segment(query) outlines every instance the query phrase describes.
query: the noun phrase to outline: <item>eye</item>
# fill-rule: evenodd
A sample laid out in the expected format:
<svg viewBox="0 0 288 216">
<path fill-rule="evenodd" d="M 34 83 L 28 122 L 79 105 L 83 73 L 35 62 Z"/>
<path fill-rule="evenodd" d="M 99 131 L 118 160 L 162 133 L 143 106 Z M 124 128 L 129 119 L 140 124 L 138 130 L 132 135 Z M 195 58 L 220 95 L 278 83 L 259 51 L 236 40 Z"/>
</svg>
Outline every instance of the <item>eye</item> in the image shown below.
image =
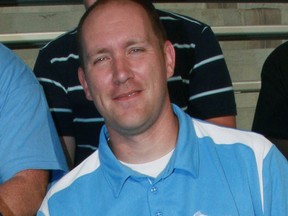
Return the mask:
<svg viewBox="0 0 288 216">
<path fill-rule="evenodd" d="M 103 57 L 98 57 L 93 60 L 93 65 L 95 65 L 103 62 L 109 59 L 105 56 L 101 56 Z"/>
<path fill-rule="evenodd" d="M 128 52 L 132 54 L 142 52 L 145 50 L 142 48 L 136 47 L 138 48 L 134 48 L 130 49 L 130 52 Z"/>
</svg>

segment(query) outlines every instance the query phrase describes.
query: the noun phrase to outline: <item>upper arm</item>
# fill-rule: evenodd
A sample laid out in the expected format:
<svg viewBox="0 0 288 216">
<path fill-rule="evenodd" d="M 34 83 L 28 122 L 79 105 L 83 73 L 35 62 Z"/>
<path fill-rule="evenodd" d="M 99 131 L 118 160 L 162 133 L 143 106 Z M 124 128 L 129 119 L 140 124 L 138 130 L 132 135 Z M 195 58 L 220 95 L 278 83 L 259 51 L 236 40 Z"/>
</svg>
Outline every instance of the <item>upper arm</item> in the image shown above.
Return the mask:
<svg viewBox="0 0 288 216">
<path fill-rule="evenodd" d="M 224 116 L 212 118 L 206 119 L 208 121 L 215 124 L 228 127 L 235 128 L 236 128 L 236 117 L 231 115 L 232 116 Z"/>
<path fill-rule="evenodd" d="M 64 136 L 60 137 L 62 144 L 63 149 L 66 157 L 66 159 L 68 163 L 69 168 L 72 169 L 74 166 L 74 162 L 76 146 L 75 138 L 71 136 Z"/>
<path fill-rule="evenodd" d="M 215 118 L 215 123 L 222 122 L 217 118 L 224 118 L 224 123 L 228 121 L 226 116 L 231 116 L 229 122 L 237 114 L 235 98 L 232 83 L 225 59 L 220 46 L 214 34 L 210 28 L 206 27 L 201 34 L 195 44 L 195 63 L 189 77 L 189 100 L 188 113 L 192 116 L 202 119 L 211 119 Z M 236 126 L 232 121 L 227 125 L 232 125 Z"/>
</svg>

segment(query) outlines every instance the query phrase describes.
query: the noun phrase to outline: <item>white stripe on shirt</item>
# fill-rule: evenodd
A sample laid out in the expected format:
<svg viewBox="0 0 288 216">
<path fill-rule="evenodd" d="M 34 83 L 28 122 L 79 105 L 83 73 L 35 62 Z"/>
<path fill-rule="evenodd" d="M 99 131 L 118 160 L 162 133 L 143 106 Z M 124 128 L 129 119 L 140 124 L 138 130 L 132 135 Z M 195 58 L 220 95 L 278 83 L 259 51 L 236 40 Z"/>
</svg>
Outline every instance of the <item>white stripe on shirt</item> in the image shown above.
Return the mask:
<svg viewBox="0 0 288 216">
<path fill-rule="evenodd" d="M 90 157 L 86 160 L 85 160 L 79 165 L 75 168 L 69 172 L 69 175 L 65 175 L 62 180 L 63 181 L 56 182 L 54 186 L 49 190 L 46 196 L 41 205 L 41 210 L 44 214 L 48 216 L 49 215 L 48 202 L 49 198 L 53 196 L 56 193 L 68 187 L 72 184 L 74 183 L 75 179 L 76 179 L 89 173 L 91 173 L 97 169 L 100 165 L 98 150 L 93 153 L 94 156 Z"/>
<path fill-rule="evenodd" d="M 169 13 L 184 20 L 195 23 L 199 25 L 203 25 L 201 23 L 196 21 L 197 20 L 193 20 L 189 18 L 176 13 L 166 11 L 164 12 Z M 173 20 L 171 19 L 175 20 L 177 19 L 170 17 L 166 16 L 164 17 L 160 17 L 161 20 L 170 20 L 168 19 Z"/>
<path fill-rule="evenodd" d="M 222 54 L 220 55 L 218 55 L 204 60 L 196 64 L 195 64 L 193 68 L 190 72 L 191 74 L 192 70 L 193 70 L 199 67 L 209 63 L 223 59 L 224 59 L 224 55 Z"/>
<path fill-rule="evenodd" d="M 227 87 L 213 90 L 204 92 L 194 95 L 189 98 L 189 102 L 190 101 L 203 97 L 210 95 L 221 93 L 229 91 L 233 91 L 233 87 L 231 86 L 229 87 Z"/>
<path fill-rule="evenodd" d="M 69 87 L 67 89 L 62 85 L 60 85 L 62 84 L 51 79 L 40 77 L 38 78 L 37 78 L 39 82 L 43 82 L 53 84 L 58 87 L 59 87 L 67 94 L 69 92 L 76 91 L 80 91 L 78 90 L 82 91 L 83 89 L 84 88 L 80 85 Z"/>
<path fill-rule="evenodd" d="M 95 151 L 96 149 L 97 151 L 97 147 L 90 145 L 79 145 L 78 143 L 77 147 L 83 148 L 87 148 Z"/>
<path fill-rule="evenodd" d="M 53 84 L 58 87 L 60 87 L 67 95 L 67 91 L 66 88 L 62 85 L 61 84 L 61 83 L 55 81 L 47 78 L 39 77 L 37 78 L 39 82 L 43 82 Z"/>
<path fill-rule="evenodd" d="M 80 122 L 84 123 L 95 122 L 104 122 L 104 118 L 74 118 L 73 122 Z"/>
<path fill-rule="evenodd" d="M 186 84 L 189 84 L 191 82 L 189 80 L 185 79 L 184 79 L 180 76 L 176 76 L 174 77 L 170 77 L 168 80 L 168 82 L 180 81 Z"/>
<path fill-rule="evenodd" d="M 263 177 L 263 160 L 269 152 L 272 147 L 272 143 L 271 143 L 265 138 L 261 135 L 251 132 L 244 133 L 240 130 L 237 130 L 229 128 L 224 129 L 220 126 L 216 127 L 211 124 L 203 122 L 200 122 L 194 119 L 193 124 L 198 126 L 195 126 L 195 130 L 197 137 L 202 138 L 207 136 L 207 131 L 210 131 L 209 135 L 213 140 L 215 144 L 221 144 L 219 145 L 227 144 L 231 144 L 240 143 L 250 147 L 255 153 L 254 153 L 256 160 L 258 170 L 258 174 L 260 187 L 261 198 L 262 208 L 264 211 L 264 200 Z M 218 132 L 222 130 L 226 130 L 225 137 L 223 132 Z M 202 132 L 202 128 L 206 128 L 203 130 Z M 216 129 L 219 128 L 219 131 Z M 249 133 L 249 136 L 246 134 Z"/>
<path fill-rule="evenodd" d="M 180 49 L 183 48 L 190 49 L 191 48 L 195 48 L 195 44 L 191 43 L 192 44 L 180 44 L 177 43 L 173 44 L 173 46 Z"/>
<path fill-rule="evenodd" d="M 62 62 L 66 61 L 71 58 L 78 59 L 79 59 L 79 56 L 72 53 L 73 54 L 70 54 L 66 57 L 62 57 L 52 58 L 50 61 L 51 65 L 52 64 L 56 62 Z"/>
<path fill-rule="evenodd" d="M 83 87 L 81 85 L 77 85 L 79 86 L 68 87 L 67 91 L 69 92 L 76 91 L 83 90 Z"/>
<path fill-rule="evenodd" d="M 68 113 L 72 113 L 72 109 L 62 108 L 49 108 L 50 112 L 55 112 Z"/>
</svg>

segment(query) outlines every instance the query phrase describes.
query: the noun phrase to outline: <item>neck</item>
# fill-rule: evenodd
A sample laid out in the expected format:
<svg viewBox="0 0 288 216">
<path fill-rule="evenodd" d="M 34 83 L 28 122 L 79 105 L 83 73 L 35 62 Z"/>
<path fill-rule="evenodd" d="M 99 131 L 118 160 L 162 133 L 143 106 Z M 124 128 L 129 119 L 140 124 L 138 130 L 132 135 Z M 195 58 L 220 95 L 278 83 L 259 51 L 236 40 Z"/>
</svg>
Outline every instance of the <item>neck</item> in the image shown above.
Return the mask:
<svg viewBox="0 0 288 216">
<path fill-rule="evenodd" d="M 169 108 L 164 111 L 154 124 L 142 133 L 128 136 L 117 133 L 108 129 L 110 137 L 109 145 L 111 149 L 117 158 L 123 162 L 136 164 L 141 163 L 146 163 L 160 158 L 168 153 L 174 149 L 177 143 L 178 131 L 179 126 L 177 117 L 174 114 L 171 106 L 169 103 Z"/>
</svg>

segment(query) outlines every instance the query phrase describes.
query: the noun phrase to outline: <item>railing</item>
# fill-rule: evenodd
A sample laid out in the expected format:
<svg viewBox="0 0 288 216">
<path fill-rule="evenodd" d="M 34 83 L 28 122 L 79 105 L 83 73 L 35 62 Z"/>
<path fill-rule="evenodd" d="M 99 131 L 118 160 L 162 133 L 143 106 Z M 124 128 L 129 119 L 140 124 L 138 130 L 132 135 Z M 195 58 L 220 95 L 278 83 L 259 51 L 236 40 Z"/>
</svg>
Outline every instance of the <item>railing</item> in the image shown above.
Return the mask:
<svg viewBox="0 0 288 216">
<path fill-rule="evenodd" d="M 218 26 L 212 27 L 213 30 L 218 39 L 221 41 L 229 40 L 230 41 L 237 40 L 237 41 L 241 40 L 245 40 L 278 39 L 288 39 L 288 25 L 263 25 L 259 26 L 254 25 L 252 26 Z M 29 46 L 33 44 L 43 44 L 55 38 L 64 33 L 65 32 L 32 32 L 28 33 L 16 33 L 0 34 L 0 41 L 8 46 L 19 45 L 25 46 L 25 45 Z"/>
</svg>

